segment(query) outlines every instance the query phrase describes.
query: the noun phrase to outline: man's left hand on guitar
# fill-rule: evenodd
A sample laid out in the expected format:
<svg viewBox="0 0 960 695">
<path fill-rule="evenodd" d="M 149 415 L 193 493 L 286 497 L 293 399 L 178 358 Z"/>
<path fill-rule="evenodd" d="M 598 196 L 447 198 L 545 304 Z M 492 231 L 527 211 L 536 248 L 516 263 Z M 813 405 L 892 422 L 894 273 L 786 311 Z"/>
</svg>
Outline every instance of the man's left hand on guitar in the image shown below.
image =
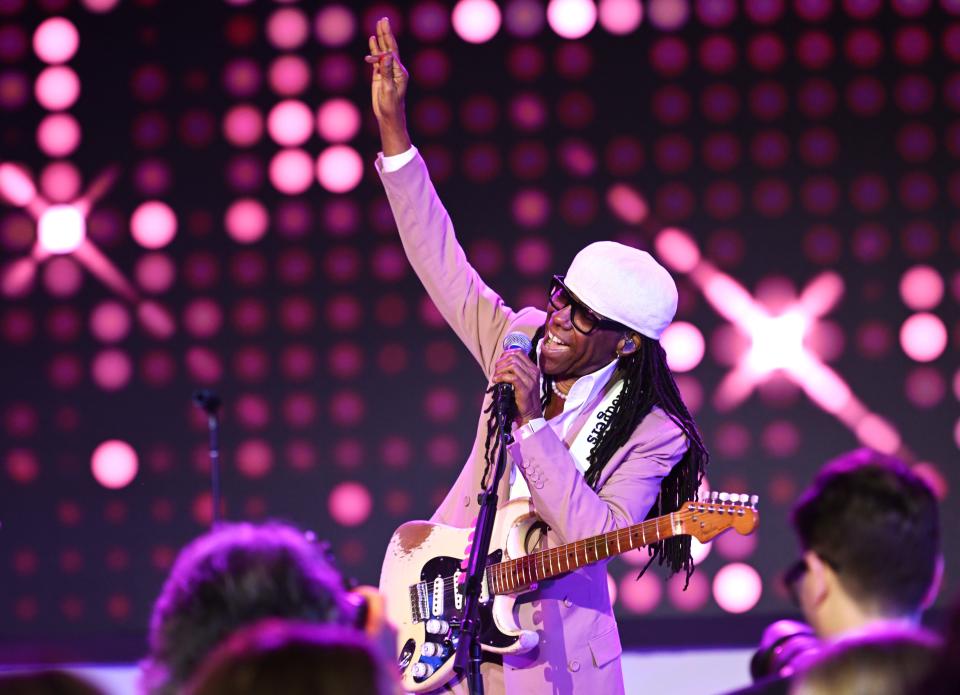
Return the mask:
<svg viewBox="0 0 960 695">
<path fill-rule="evenodd" d="M 496 383 L 508 383 L 513 386 L 515 403 L 517 408 L 517 415 L 514 421 L 516 427 L 522 426 L 531 420 L 544 416 L 540 393 L 540 369 L 520 350 L 506 350 L 496 362 L 492 379 Z"/>
</svg>

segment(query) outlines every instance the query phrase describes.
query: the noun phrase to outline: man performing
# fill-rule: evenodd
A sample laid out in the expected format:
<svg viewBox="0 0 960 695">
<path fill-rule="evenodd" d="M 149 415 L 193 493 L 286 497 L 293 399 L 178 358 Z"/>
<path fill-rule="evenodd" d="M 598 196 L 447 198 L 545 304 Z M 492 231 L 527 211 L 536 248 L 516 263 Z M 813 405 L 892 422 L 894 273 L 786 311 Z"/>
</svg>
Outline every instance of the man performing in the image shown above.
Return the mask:
<svg viewBox="0 0 960 695">
<path fill-rule="evenodd" d="M 479 363 L 491 384 L 510 383 L 515 395 L 514 443 L 508 449 L 509 472 L 498 491 L 501 500 L 529 495 L 548 529 L 540 547 L 553 547 L 641 522 L 653 508 L 655 515 L 667 514 L 694 497 L 709 457 L 670 372 L 658 339 L 675 315 L 678 294 L 672 277 L 648 253 L 606 240 L 589 245 L 576 255 L 566 275 L 554 277 L 543 310 L 533 308 L 512 311 L 470 266 L 406 127 L 404 96 L 408 79 L 387 19 L 381 19 L 366 61 L 373 65 L 372 99 L 383 150 L 377 163 L 408 259 L 443 316 Z M 486 693 L 624 693 L 619 635 L 609 600 L 604 561 L 543 582 L 516 602 L 519 624 L 538 633 L 540 643 L 531 651 L 484 662 L 482 670 Z M 477 495 L 490 480 L 495 444 L 493 417 L 481 414 L 472 454 L 431 521 L 462 527 L 469 526 L 478 513 Z M 651 545 L 652 556 L 676 571 L 693 572 L 689 536 L 679 536 Z M 533 354 L 501 348 L 502 338 L 516 331 L 532 337 Z M 458 692 L 467 691 L 463 680 L 445 686 Z M 483 413 L 491 409 L 492 387 L 484 400 Z"/>
</svg>

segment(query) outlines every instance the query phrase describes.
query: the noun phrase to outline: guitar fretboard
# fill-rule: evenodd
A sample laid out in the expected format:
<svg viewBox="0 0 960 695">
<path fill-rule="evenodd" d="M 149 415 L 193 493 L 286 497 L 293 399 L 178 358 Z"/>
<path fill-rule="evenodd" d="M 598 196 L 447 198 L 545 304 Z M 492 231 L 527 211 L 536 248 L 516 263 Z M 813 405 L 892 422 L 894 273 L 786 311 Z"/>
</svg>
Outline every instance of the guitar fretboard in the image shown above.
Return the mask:
<svg viewBox="0 0 960 695">
<path fill-rule="evenodd" d="M 571 543 L 491 565 L 486 568 L 487 583 L 492 593 L 499 594 L 515 593 L 527 589 L 532 584 L 667 538 L 685 533 L 684 524 L 691 515 L 687 510 L 677 512 L 652 519 L 624 528 L 601 534 Z"/>
</svg>

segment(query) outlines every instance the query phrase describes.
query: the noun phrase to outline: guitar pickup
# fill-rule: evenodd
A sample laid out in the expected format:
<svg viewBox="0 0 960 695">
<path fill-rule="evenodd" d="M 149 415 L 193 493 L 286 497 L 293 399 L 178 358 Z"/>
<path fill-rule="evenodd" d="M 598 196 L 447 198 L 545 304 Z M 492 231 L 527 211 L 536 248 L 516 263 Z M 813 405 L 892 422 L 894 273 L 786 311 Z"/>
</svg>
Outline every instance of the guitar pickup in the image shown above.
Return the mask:
<svg viewBox="0 0 960 695">
<path fill-rule="evenodd" d="M 432 612 L 433 616 L 439 616 L 443 614 L 444 608 L 444 581 L 442 576 L 438 575 L 433 583 Z"/>
</svg>

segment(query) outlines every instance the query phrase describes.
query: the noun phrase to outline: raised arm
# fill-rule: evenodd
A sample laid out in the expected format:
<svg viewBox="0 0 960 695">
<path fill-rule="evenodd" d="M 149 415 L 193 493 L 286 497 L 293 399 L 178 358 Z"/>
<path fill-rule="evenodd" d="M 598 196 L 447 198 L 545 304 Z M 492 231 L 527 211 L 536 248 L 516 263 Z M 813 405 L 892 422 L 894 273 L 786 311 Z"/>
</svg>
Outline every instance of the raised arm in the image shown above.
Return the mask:
<svg viewBox="0 0 960 695">
<path fill-rule="evenodd" d="M 405 116 L 405 96 L 410 76 L 400 61 L 397 43 L 387 19 L 383 18 L 377 22 L 377 34 L 369 38 L 370 54 L 365 59 L 373 66 L 372 95 L 373 110 L 378 122 L 384 157 L 402 156 L 399 168 L 394 169 L 396 161 L 380 159 L 377 164 L 407 257 L 431 298 L 443 316 L 478 361 L 488 377 L 492 374 L 494 361 L 503 337 L 519 317 L 488 287 L 469 263 L 456 237 L 452 223 L 431 182 L 424 162 L 412 147 Z"/>
</svg>

